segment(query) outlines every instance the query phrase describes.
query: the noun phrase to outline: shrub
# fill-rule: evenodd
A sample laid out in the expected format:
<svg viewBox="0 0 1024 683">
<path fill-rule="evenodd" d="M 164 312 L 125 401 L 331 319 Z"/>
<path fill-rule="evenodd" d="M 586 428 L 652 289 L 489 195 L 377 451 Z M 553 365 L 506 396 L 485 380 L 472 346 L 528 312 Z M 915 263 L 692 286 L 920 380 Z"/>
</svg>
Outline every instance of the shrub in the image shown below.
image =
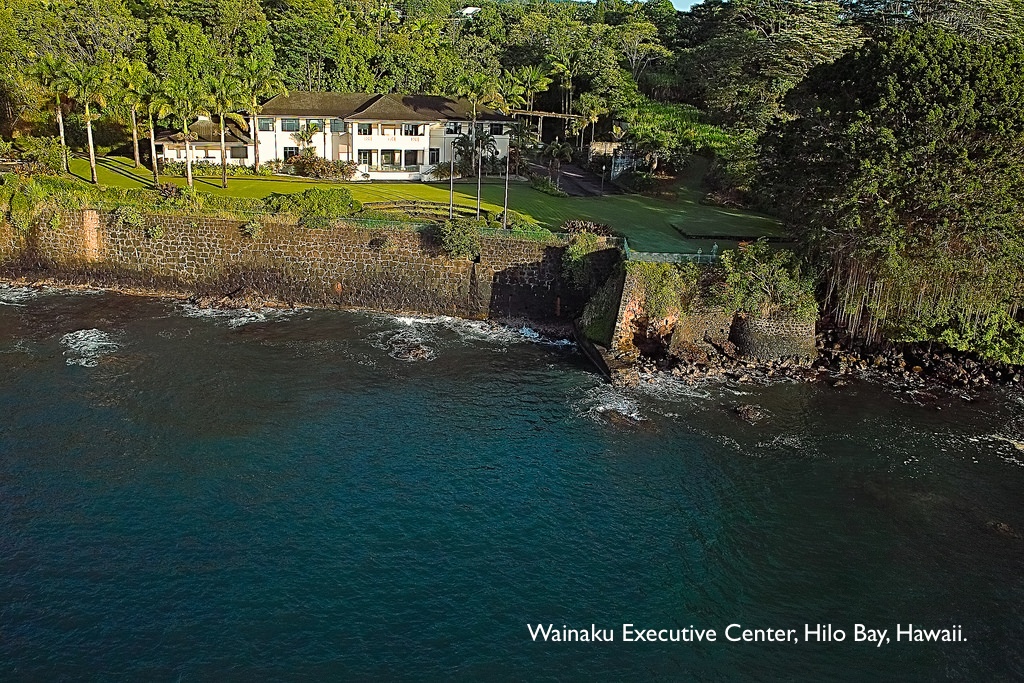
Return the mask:
<svg viewBox="0 0 1024 683">
<path fill-rule="evenodd" d="M 351 192 L 346 188 L 312 188 L 300 193 L 270 195 L 264 201 L 265 208 L 275 213 L 285 213 L 299 216 L 301 226 L 318 228 L 327 227 L 340 218 L 350 216 L 361 209 L 361 204 L 352 198 Z"/>
<path fill-rule="evenodd" d="M 166 230 L 164 226 L 160 224 L 154 224 L 144 228 L 144 237 L 150 240 L 158 240 L 164 237 L 166 233 Z"/>
<path fill-rule="evenodd" d="M 138 208 L 128 205 L 120 205 L 112 213 L 110 219 L 111 225 L 117 229 L 138 230 L 142 229 L 145 223 L 143 215 Z"/>
<path fill-rule="evenodd" d="M 466 218 L 455 218 L 446 221 L 439 226 L 439 236 L 442 248 L 451 258 L 466 258 L 477 259 L 480 254 L 480 229 L 487 224 L 482 221 Z"/>
<path fill-rule="evenodd" d="M 291 166 L 294 173 L 301 176 L 329 180 L 351 180 L 357 172 L 358 165 L 352 161 L 328 160 L 315 154 L 310 147 L 301 154 L 294 156 L 286 161 Z"/>
<path fill-rule="evenodd" d="M 599 237 L 591 232 L 580 231 L 570 237 L 569 244 L 563 256 L 563 274 L 570 283 L 580 288 L 585 288 L 590 285 L 593 274 L 590 255 L 599 249 Z"/>
<path fill-rule="evenodd" d="M 546 194 L 557 197 L 568 197 L 568 194 L 559 189 L 551 179 L 542 175 L 533 175 L 530 179 L 531 187 Z"/>
<path fill-rule="evenodd" d="M 26 162 L 23 166 L 26 174 L 45 173 L 57 174 L 63 170 L 63 149 L 58 138 L 54 137 L 43 137 L 23 136 L 14 140 L 14 145 L 18 152 L 20 158 Z"/>
<path fill-rule="evenodd" d="M 631 261 L 626 264 L 627 272 L 633 274 L 643 283 L 645 307 L 645 311 L 650 319 L 660 319 L 681 310 L 684 304 L 683 299 L 694 292 L 698 283 L 699 267 L 692 263 L 679 264 L 636 261 Z"/>
<path fill-rule="evenodd" d="M 165 200 L 178 198 L 181 194 L 181 187 L 171 182 L 167 182 L 165 183 L 160 183 L 157 187 L 160 197 Z"/>
<path fill-rule="evenodd" d="M 615 235 L 610 226 L 604 224 L 583 220 L 572 219 L 564 222 L 561 227 L 561 230 L 571 235 L 582 232 L 586 232 L 601 236 L 610 237 Z"/>
<path fill-rule="evenodd" d="M 779 314 L 800 319 L 813 319 L 817 316 L 818 308 L 814 295 L 813 279 L 803 276 L 796 255 L 786 250 L 773 250 L 764 239 L 740 247 L 736 250 L 723 252 L 721 258 L 723 281 L 717 293 L 719 301 L 733 310 L 763 317 Z"/>
<path fill-rule="evenodd" d="M 9 181 L 14 183 L 11 187 L 8 204 L 8 217 L 11 223 L 16 230 L 23 233 L 29 232 L 35 222 L 41 215 L 46 203 L 46 193 L 42 186 L 32 178 Z"/>
<path fill-rule="evenodd" d="M 241 226 L 239 230 L 243 237 L 254 240 L 259 238 L 263 232 L 263 223 L 257 219 L 252 219 Z"/>
</svg>

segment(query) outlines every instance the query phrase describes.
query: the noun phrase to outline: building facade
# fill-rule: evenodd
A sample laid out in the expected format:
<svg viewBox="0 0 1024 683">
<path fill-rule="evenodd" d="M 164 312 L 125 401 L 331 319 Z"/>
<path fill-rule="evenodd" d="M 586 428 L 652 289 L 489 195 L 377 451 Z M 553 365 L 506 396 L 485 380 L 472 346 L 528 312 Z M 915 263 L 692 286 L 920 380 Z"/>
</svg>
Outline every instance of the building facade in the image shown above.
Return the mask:
<svg viewBox="0 0 1024 683">
<path fill-rule="evenodd" d="M 229 149 L 228 163 L 251 165 L 254 161 L 253 145 L 258 145 L 261 163 L 273 160 L 286 161 L 306 147 L 312 148 L 317 155 L 331 161 L 352 161 L 358 165 L 356 179 L 427 180 L 434 166 L 450 163 L 453 157 L 453 142 L 464 133 L 472 133 L 473 109 L 469 102 L 437 96 L 385 94 L 293 92 L 275 97 L 266 103 L 256 117 L 255 134 L 246 144 L 239 138 Z M 477 106 L 476 116 L 478 132 L 492 134 L 499 158 L 508 154 L 511 118 L 492 109 Z M 184 146 L 163 145 L 164 159 L 184 160 Z M 213 157 L 205 147 L 193 159 L 220 160 L 219 140 Z M 303 133 L 311 129 L 316 130 L 308 140 L 303 140 Z M 244 154 L 237 147 L 248 147 Z"/>
</svg>

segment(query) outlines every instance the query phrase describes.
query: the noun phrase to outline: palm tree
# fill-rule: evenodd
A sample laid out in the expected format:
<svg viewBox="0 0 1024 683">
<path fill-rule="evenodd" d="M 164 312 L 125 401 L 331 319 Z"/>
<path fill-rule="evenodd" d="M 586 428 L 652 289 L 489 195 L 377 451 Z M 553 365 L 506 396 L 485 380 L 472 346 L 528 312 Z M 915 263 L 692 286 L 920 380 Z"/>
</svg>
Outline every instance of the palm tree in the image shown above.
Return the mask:
<svg viewBox="0 0 1024 683">
<path fill-rule="evenodd" d="M 154 187 L 159 186 L 160 178 L 155 139 L 156 133 L 156 121 L 168 117 L 172 112 L 170 101 L 163 84 L 155 74 L 149 73 L 143 84 L 142 93 L 142 100 L 147 115 L 149 131 L 151 160 Z"/>
<path fill-rule="evenodd" d="M 498 96 L 496 104 L 499 111 L 507 115 L 515 108 L 525 105 L 524 88 L 510 71 L 504 71 L 497 84 Z M 506 155 L 506 168 L 504 182 L 503 227 L 507 228 L 508 203 L 512 148 L 510 143 Z M 514 122 L 515 116 L 511 115 Z"/>
<path fill-rule="evenodd" d="M 220 144 L 222 175 L 222 188 L 227 188 L 227 167 L 226 126 L 227 120 L 233 121 L 243 129 L 247 129 L 248 125 L 243 117 L 233 111 L 240 105 L 244 103 L 246 95 L 241 82 L 236 76 L 222 72 L 209 79 L 207 85 L 210 95 L 212 108 L 218 114 L 220 131 Z"/>
<path fill-rule="evenodd" d="M 590 125 L 591 129 L 590 142 L 590 148 L 588 152 L 588 160 L 593 158 L 593 148 L 596 124 L 601 116 L 609 113 L 609 109 L 603 98 L 591 93 L 584 93 L 577 102 L 576 108 L 582 117 L 581 121 L 582 125 L 580 129 L 581 143 L 582 147 L 582 132 L 586 125 Z"/>
<path fill-rule="evenodd" d="M 191 123 L 200 116 L 208 116 L 213 103 L 211 95 L 198 84 L 183 78 L 168 81 L 163 92 L 166 108 L 180 126 L 180 137 L 184 141 L 186 153 L 186 180 L 189 187 L 193 187 L 192 166 L 192 149 L 190 144 L 194 137 L 190 130 Z"/>
<path fill-rule="evenodd" d="M 573 149 L 571 145 L 556 138 L 555 140 L 547 145 L 542 152 L 542 156 L 549 160 L 549 172 L 552 168 L 555 173 L 555 177 L 556 187 L 560 187 L 561 162 L 571 162 Z"/>
<path fill-rule="evenodd" d="M 57 87 L 71 99 L 83 105 L 87 132 L 87 138 L 92 184 L 98 183 L 92 125 L 93 118 L 90 107 L 94 104 L 99 107 L 105 106 L 110 79 L 109 65 L 101 64 L 69 63 L 57 80 Z"/>
<path fill-rule="evenodd" d="M 55 100 L 55 112 L 62 152 L 63 166 L 65 172 L 69 172 L 69 166 L 61 97 L 63 93 L 61 87 L 62 76 L 66 67 L 66 62 L 50 54 L 45 54 L 35 66 L 35 74 L 41 84 Z"/>
<path fill-rule="evenodd" d="M 469 74 L 464 74 L 459 81 L 459 94 L 465 97 L 470 103 L 472 107 L 472 126 L 473 146 L 476 148 L 478 107 L 495 101 L 498 97 L 497 84 L 494 78 L 489 74 L 480 71 Z M 479 218 L 481 203 L 481 183 L 482 167 L 474 155 L 474 162 L 478 174 L 477 211 L 477 218 Z"/>
<path fill-rule="evenodd" d="M 279 75 L 274 71 L 272 61 L 261 57 L 256 53 L 251 53 L 242 60 L 237 74 L 248 100 L 250 127 L 254 141 L 254 160 L 255 168 L 258 172 L 260 166 L 258 136 L 258 130 L 256 118 L 262 109 L 260 102 L 261 99 L 280 94 L 287 96 L 288 91 Z"/>
<path fill-rule="evenodd" d="M 291 137 L 299 144 L 300 148 L 304 150 L 310 146 L 316 134 L 321 131 L 318 125 L 314 123 L 308 123 L 297 131 L 293 133 Z"/>
<path fill-rule="evenodd" d="M 149 71 L 143 62 L 124 60 L 117 67 L 117 87 L 123 103 L 129 108 L 130 114 L 135 168 L 141 167 L 138 133 L 137 110 L 143 103 L 143 90 L 149 75 Z"/>
<path fill-rule="evenodd" d="M 515 73 L 515 77 L 522 88 L 526 99 L 526 106 L 530 111 L 534 111 L 534 101 L 536 95 L 547 90 L 552 82 L 547 69 L 543 65 L 521 66 Z"/>
<path fill-rule="evenodd" d="M 575 55 L 566 55 L 560 58 L 549 57 L 553 72 L 559 76 L 563 92 L 563 101 L 562 103 L 563 113 L 569 113 L 572 107 L 574 86 L 573 79 L 578 76 L 582 65 L 582 60 L 577 59 Z"/>
</svg>

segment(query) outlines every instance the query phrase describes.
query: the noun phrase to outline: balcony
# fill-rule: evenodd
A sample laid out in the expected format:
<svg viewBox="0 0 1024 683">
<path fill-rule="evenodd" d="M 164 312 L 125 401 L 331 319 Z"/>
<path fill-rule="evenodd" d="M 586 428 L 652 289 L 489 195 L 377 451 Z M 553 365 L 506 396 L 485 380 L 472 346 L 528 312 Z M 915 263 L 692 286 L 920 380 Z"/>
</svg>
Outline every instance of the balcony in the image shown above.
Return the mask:
<svg viewBox="0 0 1024 683">
<path fill-rule="evenodd" d="M 428 143 L 427 136 L 384 135 L 376 134 L 371 135 L 355 135 L 354 140 L 355 146 L 360 149 L 424 149 Z"/>
</svg>

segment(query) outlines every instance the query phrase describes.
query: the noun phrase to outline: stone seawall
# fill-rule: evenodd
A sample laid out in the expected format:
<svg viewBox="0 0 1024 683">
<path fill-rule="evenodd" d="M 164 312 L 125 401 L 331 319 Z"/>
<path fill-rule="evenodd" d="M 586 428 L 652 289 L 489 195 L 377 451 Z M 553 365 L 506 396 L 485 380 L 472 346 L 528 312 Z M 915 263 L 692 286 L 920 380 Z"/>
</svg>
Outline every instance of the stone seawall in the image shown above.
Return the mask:
<svg viewBox="0 0 1024 683">
<path fill-rule="evenodd" d="M 814 359 L 818 354 L 815 335 L 815 321 L 793 319 L 781 317 L 763 318 L 756 318 L 745 316 L 737 316 L 733 324 L 730 338 L 743 356 L 764 362 L 791 357 Z"/>
<path fill-rule="evenodd" d="M 452 315 L 471 318 L 522 316 L 541 319 L 561 317 L 582 304 L 562 287 L 561 264 L 565 245 L 505 237 L 483 237 L 479 261 L 450 259 L 430 234 L 396 229 L 371 229 L 343 224 L 326 228 L 310 228 L 283 221 L 266 220 L 256 239 L 241 234 L 242 221 L 204 217 L 148 215 L 143 228 L 119 227 L 106 212 L 87 210 L 61 213 L 59 221 L 41 220 L 22 243 L 7 237 L 11 226 L 0 227 L 0 266 L 9 273 L 36 272 L 96 284 L 122 284 L 183 290 L 206 296 L 231 296 L 235 293 L 305 305 L 352 307 L 386 311 Z"/>
</svg>

